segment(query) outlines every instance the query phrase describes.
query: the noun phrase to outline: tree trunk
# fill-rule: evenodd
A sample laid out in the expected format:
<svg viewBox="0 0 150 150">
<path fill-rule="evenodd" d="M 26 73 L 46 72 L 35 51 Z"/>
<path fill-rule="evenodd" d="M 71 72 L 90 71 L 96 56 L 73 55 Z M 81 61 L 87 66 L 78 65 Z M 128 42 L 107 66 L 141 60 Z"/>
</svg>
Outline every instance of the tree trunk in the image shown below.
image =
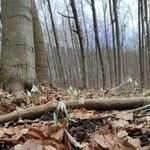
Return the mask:
<svg viewBox="0 0 150 150">
<path fill-rule="evenodd" d="M 43 83 L 46 81 L 48 81 L 48 67 L 46 55 L 46 51 L 44 42 L 44 38 L 43 35 L 42 30 L 38 16 L 38 14 L 35 3 L 36 2 L 32 1 L 32 8 L 33 26 L 34 38 L 35 54 L 35 60 L 36 70 L 37 78 L 38 82 Z"/>
<path fill-rule="evenodd" d="M 2 22 L 3 26 L 2 31 L 2 65 L 2 81 L 1 81 L 6 89 L 10 92 L 15 92 L 21 90 L 23 90 L 24 86 L 24 82 L 33 82 L 36 80 L 35 63 L 34 38 L 33 40 L 33 26 L 31 10 L 31 1 L 29 0 L 2 0 Z"/>
<path fill-rule="evenodd" d="M 88 87 L 90 85 L 92 78 L 91 81 L 89 75 L 90 73 L 90 69 L 88 68 L 92 67 L 89 65 L 91 65 L 89 61 L 89 43 L 90 45 L 89 41 L 88 30 L 86 24 L 85 15 L 83 1 L 81 0 L 81 8 L 83 20 L 83 22 L 85 33 L 87 47 L 86 48 L 87 52 L 86 50 L 87 55 L 86 53 L 87 57 L 87 61 L 86 62 L 88 67 L 87 68 L 87 81 Z"/>
<path fill-rule="evenodd" d="M 139 35 L 138 33 L 139 43 L 139 54 L 140 68 L 140 83 L 141 81 L 140 85 L 141 83 L 141 88 L 145 87 L 144 86 L 144 71 L 143 64 L 144 66 L 143 62 L 143 58 L 142 55 L 143 57 L 142 52 L 143 54 L 142 49 L 142 44 L 141 40 L 142 42 L 141 37 L 141 0 L 138 0 L 138 29 Z"/>
<path fill-rule="evenodd" d="M 50 71 L 54 73 L 53 74 L 51 73 L 53 76 L 52 78 L 51 76 L 52 83 L 55 76 L 56 79 L 58 79 L 57 68 L 56 58 L 54 52 L 53 53 L 53 48 L 51 39 L 50 32 L 48 26 L 48 22 L 46 14 L 46 6 L 45 1 L 43 1 L 42 10 L 44 19 L 45 25 L 46 30 L 48 39 L 48 44 L 47 55 L 49 56 L 47 56 L 49 61 L 51 61 L 49 59 L 51 58 L 50 55 L 51 52 L 52 56 L 52 61 L 53 65 L 53 69 L 52 68 L 52 67 L 50 68 L 48 69 L 50 69 L 54 70 L 55 71 Z"/>
<path fill-rule="evenodd" d="M 107 26 L 107 17 L 106 19 L 107 15 L 106 17 L 107 13 L 106 15 L 107 7 L 107 3 L 102 0 L 103 9 L 104 23 L 104 28 L 105 36 L 106 48 L 108 60 L 109 68 L 108 72 L 109 70 L 110 83 L 110 87 L 112 87 L 113 83 L 112 78 L 113 80 L 112 70 L 111 63 L 112 65 L 111 55 L 111 51 L 109 51 L 108 37 Z"/>
<path fill-rule="evenodd" d="M 93 17 L 93 25 L 95 37 L 96 47 L 98 48 L 98 52 L 100 60 L 101 69 L 102 75 L 102 88 L 105 89 L 106 87 L 106 79 L 105 74 L 104 63 L 102 55 L 100 43 L 99 38 L 98 30 L 97 21 L 96 14 L 95 5 L 95 1 L 93 0 L 91 0 L 92 11 Z"/>
<path fill-rule="evenodd" d="M 53 30 L 55 41 L 57 53 L 59 64 L 59 66 L 60 70 L 59 68 L 60 76 L 61 78 L 62 76 L 64 86 L 66 86 L 66 82 L 64 69 L 62 64 L 62 60 L 60 52 L 60 49 L 58 37 L 56 31 L 56 29 L 53 17 L 51 6 L 50 0 L 47 0 L 48 5 L 48 9 L 50 14 L 51 21 Z"/>
<path fill-rule="evenodd" d="M 116 49 L 115 34 L 114 22 L 113 17 L 112 8 L 112 4 L 111 0 L 109 0 L 109 5 L 110 17 L 111 23 L 112 37 L 113 47 L 113 51 L 114 65 L 114 72 L 115 84 L 116 86 L 118 82 L 117 73 L 117 64 Z"/>
<path fill-rule="evenodd" d="M 75 2 L 74 0 L 70 0 L 70 2 L 72 10 L 74 17 L 76 28 L 79 41 L 80 45 L 81 57 L 81 61 L 82 75 L 82 84 L 83 88 L 87 88 L 87 78 L 86 69 L 85 54 L 85 50 L 84 46 L 83 37 L 82 29 L 81 29 L 79 21 L 77 12 Z"/>
<path fill-rule="evenodd" d="M 73 33 L 71 23 L 71 18 L 68 17 L 67 19 L 68 21 L 69 30 L 71 38 L 71 44 L 73 52 L 74 62 L 74 67 L 75 65 L 74 70 L 76 78 L 76 79 L 75 86 L 76 84 L 76 87 L 79 82 L 79 76 L 80 72 L 79 69 L 80 71 L 79 59 L 77 53 L 77 47 L 73 37 Z M 64 0 L 65 5 L 67 10 L 67 15 L 70 16 L 69 7 L 68 8 L 66 0 Z"/>
<path fill-rule="evenodd" d="M 149 80 L 150 72 L 150 25 L 148 19 L 148 10 L 150 11 L 149 9 L 150 9 L 150 8 L 148 9 L 148 1 L 146 0 L 144 0 L 145 15 L 145 22 L 146 34 L 145 32 L 146 36 L 146 54 L 147 62 L 146 60 L 147 68 L 147 75 L 148 85 L 150 88 L 150 78 Z"/>
<path fill-rule="evenodd" d="M 115 36 L 116 41 L 117 51 L 117 59 L 118 63 L 117 61 L 118 69 L 118 73 L 117 71 L 118 77 L 118 84 L 121 84 L 122 80 L 122 63 L 121 52 L 120 37 L 120 30 L 118 16 L 118 9 L 117 4 L 118 0 L 113 0 L 113 6 L 114 16 L 115 26 L 115 30 L 116 38 Z"/>
<path fill-rule="evenodd" d="M 70 18 L 68 18 L 69 32 L 70 30 L 71 41 L 73 53 L 75 67 L 76 79 L 76 87 L 79 82 L 80 67 L 79 62 L 79 58 L 77 54 L 77 50 L 78 52 L 76 44 L 74 40 L 73 35 L 71 24 L 71 22 Z M 67 13 L 69 17 L 70 16 L 69 9 L 66 3 L 66 0 L 65 0 L 65 4 L 67 9 Z"/>
<path fill-rule="evenodd" d="M 81 103 L 77 100 L 73 101 L 64 101 L 65 105 L 66 105 L 67 109 L 75 109 L 84 108 L 90 110 L 96 110 L 100 111 L 105 110 L 124 110 L 134 109 L 136 108 L 140 110 L 141 109 L 137 107 L 142 107 L 144 104 L 149 103 L 150 103 L 150 98 L 148 97 L 134 97 L 130 98 L 107 98 L 93 99 L 85 100 L 84 104 L 79 104 Z M 38 106 L 35 106 L 27 109 L 23 109 L 16 111 L 12 111 L 14 112 L 4 115 L 0 116 L 0 123 L 5 123 L 13 120 L 17 120 L 18 118 L 27 119 L 34 119 L 43 115 L 44 113 L 53 112 L 57 109 L 58 103 L 53 103 L 51 106 L 49 103 Z M 149 108 L 147 104 L 147 106 L 145 104 L 145 107 Z M 135 111 L 133 110 L 130 112 Z"/>
</svg>

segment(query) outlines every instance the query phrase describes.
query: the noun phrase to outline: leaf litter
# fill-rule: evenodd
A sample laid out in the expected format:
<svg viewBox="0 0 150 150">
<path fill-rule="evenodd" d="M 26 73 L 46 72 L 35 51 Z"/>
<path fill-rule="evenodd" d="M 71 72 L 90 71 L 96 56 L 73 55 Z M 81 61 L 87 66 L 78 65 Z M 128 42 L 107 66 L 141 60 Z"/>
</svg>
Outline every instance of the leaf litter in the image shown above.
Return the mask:
<svg viewBox="0 0 150 150">
<path fill-rule="evenodd" d="M 134 112 L 125 110 L 126 111 L 116 111 L 112 110 L 108 111 L 103 111 L 87 110 L 84 108 L 75 109 L 69 110 L 70 116 L 75 120 L 69 123 L 62 111 L 60 114 L 60 121 L 56 124 L 54 124 L 53 115 L 52 113 L 48 112 L 44 114 L 39 118 L 32 120 L 22 119 L 20 118 L 16 121 L 11 121 L 0 125 L 0 150 L 30 150 L 28 149 L 36 150 L 76 150 L 80 149 L 87 150 L 150 150 L 150 126 L 149 111 L 143 112 L 143 110 Z M 134 91 L 129 90 L 120 92 L 112 91 L 111 92 L 105 91 L 96 91 L 92 90 L 88 91 L 80 91 L 70 88 L 65 91 L 58 90 L 56 91 L 50 88 L 43 88 L 40 90 L 34 85 L 33 93 L 28 92 L 26 93 L 22 91 L 14 94 L 10 94 L 0 89 L 0 115 L 4 115 L 12 112 L 17 109 L 25 109 L 30 107 L 48 103 L 58 102 L 61 100 L 66 100 L 66 101 L 78 99 L 84 100 L 85 99 L 93 99 L 101 97 L 125 97 L 140 96 L 144 96 L 147 94 L 138 91 Z"/>
</svg>

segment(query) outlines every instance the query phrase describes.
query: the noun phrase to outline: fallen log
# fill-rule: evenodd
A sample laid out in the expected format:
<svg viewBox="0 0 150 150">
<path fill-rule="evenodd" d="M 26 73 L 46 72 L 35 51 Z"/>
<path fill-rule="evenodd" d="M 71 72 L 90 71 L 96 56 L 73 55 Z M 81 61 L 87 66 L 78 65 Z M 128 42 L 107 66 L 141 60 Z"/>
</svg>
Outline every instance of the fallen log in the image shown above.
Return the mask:
<svg viewBox="0 0 150 150">
<path fill-rule="evenodd" d="M 150 97 L 134 97 L 130 98 L 105 98 L 93 99 L 85 100 L 84 104 L 81 104 L 79 100 L 71 101 L 64 101 L 64 102 L 66 105 L 67 109 L 84 108 L 90 110 L 99 110 L 97 111 L 106 110 L 125 110 L 134 109 L 142 106 L 146 104 L 146 103 L 150 103 Z M 17 120 L 18 118 L 29 119 L 34 119 L 41 116 L 46 112 L 51 112 L 55 111 L 57 107 L 57 103 L 52 103 L 54 104 L 49 103 L 38 106 L 36 106 L 25 109 L 19 110 L 14 111 L 8 114 L 0 116 L 0 123 L 3 123 L 8 122 L 12 120 Z"/>
</svg>

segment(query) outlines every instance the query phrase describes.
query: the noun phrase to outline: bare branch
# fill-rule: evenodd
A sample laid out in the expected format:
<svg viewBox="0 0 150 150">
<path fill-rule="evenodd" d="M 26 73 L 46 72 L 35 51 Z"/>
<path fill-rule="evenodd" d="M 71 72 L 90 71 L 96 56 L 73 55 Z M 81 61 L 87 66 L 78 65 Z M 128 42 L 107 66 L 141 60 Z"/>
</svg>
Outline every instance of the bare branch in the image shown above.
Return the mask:
<svg viewBox="0 0 150 150">
<path fill-rule="evenodd" d="M 78 34 L 78 32 L 74 29 L 72 29 L 72 31 Z"/>
<path fill-rule="evenodd" d="M 92 5 L 90 1 L 89 0 L 85 0 L 87 1 L 89 5 Z"/>
<path fill-rule="evenodd" d="M 68 16 L 61 13 L 57 11 L 57 13 L 66 18 L 69 18 L 74 19 L 74 17 L 72 16 Z"/>
</svg>

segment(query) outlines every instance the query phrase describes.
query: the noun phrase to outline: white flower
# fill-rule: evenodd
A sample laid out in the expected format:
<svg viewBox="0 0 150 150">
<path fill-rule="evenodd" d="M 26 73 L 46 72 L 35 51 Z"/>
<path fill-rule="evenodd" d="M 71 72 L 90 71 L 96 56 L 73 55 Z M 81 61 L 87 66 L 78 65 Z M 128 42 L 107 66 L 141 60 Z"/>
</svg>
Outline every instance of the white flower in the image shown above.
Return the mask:
<svg viewBox="0 0 150 150">
<path fill-rule="evenodd" d="M 138 84 L 136 80 L 135 82 L 135 86 L 138 86 Z"/>
<path fill-rule="evenodd" d="M 130 78 L 129 77 L 127 81 L 130 83 L 134 82 L 133 81 L 131 77 Z"/>
<path fill-rule="evenodd" d="M 78 93 L 76 89 L 73 91 L 73 95 L 77 95 Z"/>
<path fill-rule="evenodd" d="M 33 84 L 31 91 L 32 92 L 36 93 L 37 91 L 38 93 L 38 88 Z"/>
<path fill-rule="evenodd" d="M 85 101 L 82 97 L 79 101 L 79 105 L 83 105 L 85 102 Z"/>
<path fill-rule="evenodd" d="M 73 91 L 73 89 L 71 85 L 69 88 L 69 91 Z"/>
<path fill-rule="evenodd" d="M 30 98 L 31 96 L 31 91 L 30 93 L 27 89 L 27 94 Z"/>
<path fill-rule="evenodd" d="M 57 110 L 60 110 L 66 112 L 67 111 L 65 103 L 62 101 L 61 101 L 58 103 Z"/>
<path fill-rule="evenodd" d="M 45 89 L 44 86 L 41 86 L 41 89 L 44 90 Z"/>
</svg>

